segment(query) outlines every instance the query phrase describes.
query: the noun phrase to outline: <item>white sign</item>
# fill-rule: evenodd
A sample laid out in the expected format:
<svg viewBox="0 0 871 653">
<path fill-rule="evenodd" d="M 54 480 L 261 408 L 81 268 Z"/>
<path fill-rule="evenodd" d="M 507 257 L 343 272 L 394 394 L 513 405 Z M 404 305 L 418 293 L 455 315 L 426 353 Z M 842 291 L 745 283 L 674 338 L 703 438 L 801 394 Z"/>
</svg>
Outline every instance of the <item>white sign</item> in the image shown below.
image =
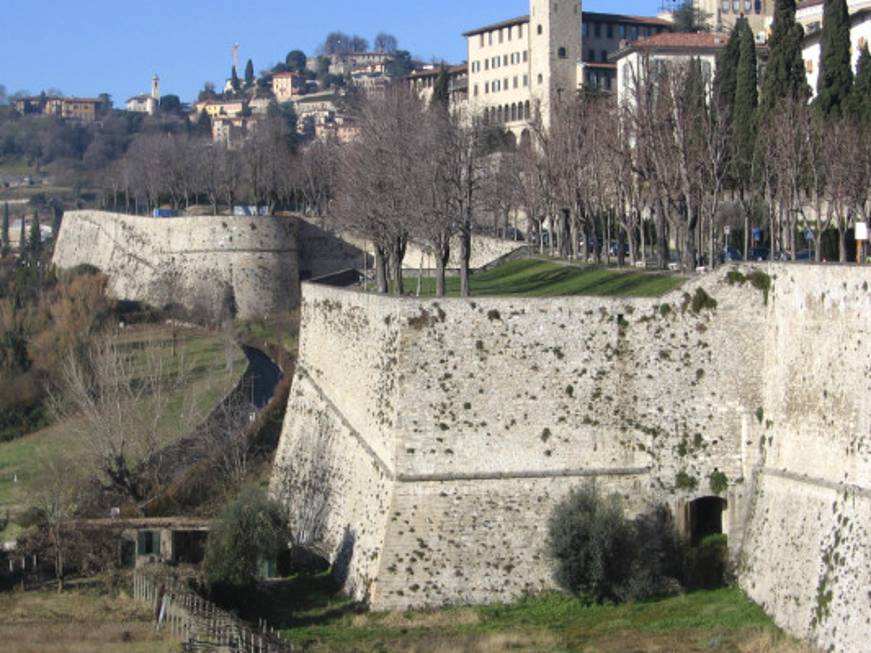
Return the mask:
<svg viewBox="0 0 871 653">
<path fill-rule="evenodd" d="M 728 236 L 731 232 L 731 228 L 729 225 L 725 225 L 727 226 L 724 226 L 724 234 Z"/>
<path fill-rule="evenodd" d="M 868 226 L 866 222 L 856 222 L 855 227 L 855 239 L 861 241 L 866 241 L 869 239 L 868 232 Z"/>
</svg>

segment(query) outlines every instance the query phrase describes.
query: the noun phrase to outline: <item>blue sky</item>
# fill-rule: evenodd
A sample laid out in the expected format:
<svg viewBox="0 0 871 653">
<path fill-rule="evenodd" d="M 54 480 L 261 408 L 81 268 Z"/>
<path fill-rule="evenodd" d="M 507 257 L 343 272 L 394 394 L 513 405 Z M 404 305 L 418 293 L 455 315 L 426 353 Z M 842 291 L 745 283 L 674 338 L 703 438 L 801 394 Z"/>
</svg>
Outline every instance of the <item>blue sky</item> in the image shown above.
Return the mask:
<svg viewBox="0 0 871 653">
<path fill-rule="evenodd" d="M 461 32 L 477 26 L 528 13 L 528 0 L 384 0 L 372 2 L 345 0 L 209 0 L 77 0 L 0 0 L 0 16 L 6 28 L 0 37 L 0 81 L 10 94 L 23 89 L 36 93 L 45 88 L 58 88 L 67 95 L 93 96 L 109 91 L 117 105 L 130 96 L 148 91 L 152 72 L 160 74 L 162 93 L 176 93 L 186 101 L 192 100 L 206 79 L 221 84 L 229 74 L 232 43 L 239 42 L 241 66 L 250 56 L 257 72 L 283 59 L 288 50 L 299 48 L 311 55 L 327 32 L 337 29 L 371 39 L 381 30 L 395 34 L 401 47 L 425 59 L 437 58 L 457 62 L 465 59 L 465 44 Z M 652 15 L 658 11 L 659 0 L 591 0 L 583 4 L 587 10 Z"/>
</svg>

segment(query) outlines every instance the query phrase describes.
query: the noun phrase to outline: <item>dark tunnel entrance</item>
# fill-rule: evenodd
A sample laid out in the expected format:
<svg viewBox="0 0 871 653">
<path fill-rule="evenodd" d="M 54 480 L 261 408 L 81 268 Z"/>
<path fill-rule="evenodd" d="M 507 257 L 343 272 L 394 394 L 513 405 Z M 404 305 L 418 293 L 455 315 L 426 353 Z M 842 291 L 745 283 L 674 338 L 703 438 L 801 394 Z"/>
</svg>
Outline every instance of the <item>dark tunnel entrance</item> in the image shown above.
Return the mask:
<svg viewBox="0 0 871 653">
<path fill-rule="evenodd" d="M 723 533 L 723 514 L 727 507 L 727 501 L 722 498 L 713 496 L 699 498 L 690 502 L 688 512 L 690 541 L 692 546 L 698 546 L 706 536 Z"/>
</svg>

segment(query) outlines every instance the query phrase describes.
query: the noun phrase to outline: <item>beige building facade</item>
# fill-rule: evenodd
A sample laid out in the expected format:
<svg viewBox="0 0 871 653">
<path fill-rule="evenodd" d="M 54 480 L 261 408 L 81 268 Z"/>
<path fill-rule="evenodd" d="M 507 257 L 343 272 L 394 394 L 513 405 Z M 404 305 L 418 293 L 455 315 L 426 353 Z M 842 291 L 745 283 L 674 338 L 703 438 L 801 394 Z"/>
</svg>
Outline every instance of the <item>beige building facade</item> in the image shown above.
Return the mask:
<svg viewBox="0 0 871 653">
<path fill-rule="evenodd" d="M 475 29 L 465 33 L 468 49 L 468 94 L 470 110 L 489 123 L 503 125 L 514 134 L 521 137 L 536 115 L 540 115 L 543 125 L 548 126 L 551 120 L 551 100 L 578 89 L 578 63 L 581 58 L 581 6 L 578 0 L 530 0 L 530 14 Z"/>
</svg>

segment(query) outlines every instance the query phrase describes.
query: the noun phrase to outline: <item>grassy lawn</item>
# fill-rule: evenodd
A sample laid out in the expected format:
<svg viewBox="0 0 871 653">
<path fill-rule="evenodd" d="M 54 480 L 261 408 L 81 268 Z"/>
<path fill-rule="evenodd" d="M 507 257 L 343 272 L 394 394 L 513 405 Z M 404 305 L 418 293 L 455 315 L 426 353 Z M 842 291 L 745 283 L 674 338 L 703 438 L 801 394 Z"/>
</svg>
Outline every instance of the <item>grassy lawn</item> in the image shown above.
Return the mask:
<svg viewBox="0 0 871 653">
<path fill-rule="evenodd" d="M 740 651 L 747 653 L 810 653 L 810 650 L 784 636 L 759 607 L 747 599 L 741 591 L 731 587 L 685 594 L 661 600 L 619 605 L 585 605 L 570 596 L 554 593 L 527 598 L 511 604 L 394 613 L 371 613 L 336 592 L 328 575 L 298 577 L 285 581 L 261 584 L 256 590 L 234 594 L 224 606 L 238 609 L 243 618 L 265 617 L 270 623 L 281 628 L 283 637 L 314 652 L 479 652 L 513 650 L 519 652 L 588 653 Z"/>
<path fill-rule="evenodd" d="M 231 352 L 232 368 L 227 368 L 224 338 L 220 335 L 207 332 L 181 330 L 177 335 L 177 359 L 185 358 L 189 377 L 189 384 L 173 396 L 168 409 L 161 422 L 161 427 L 168 441 L 186 435 L 179 424 L 178 414 L 183 409 L 184 397 L 190 391 L 197 400 L 197 412 L 205 414 L 234 386 L 246 367 L 244 355 L 236 346 Z M 53 424 L 49 427 L 8 442 L 0 443 L 0 514 L 8 510 L 14 515 L 26 504 L 29 483 L 39 469 L 40 460 L 50 451 L 77 451 L 75 422 L 67 421 Z M 151 327 L 127 330 L 118 338 L 125 345 L 159 347 L 171 357 L 172 332 L 168 327 Z M 15 536 L 15 524 L 10 524 L 6 531 L 0 533 L 0 540 Z M 173 372 L 177 366 L 170 363 L 166 372 Z"/>
<path fill-rule="evenodd" d="M 287 352 L 295 355 L 298 348 L 299 320 L 300 316 L 299 311 L 296 310 L 290 313 L 267 320 L 255 320 L 240 322 L 237 326 L 237 332 L 240 336 L 253 338 L 257 340 L 267 341 L 282 346 Z"/>
<path fill-rule="evenodd" d="M 142 604 L 124 596 L 112 597 L 87 589 L 71 590 L 58 595 L 53 589 L 36 591 L 0 593 L 0 650 L 23 653 L 166 653 L 179 650 L 179 645 L 155 631 L 149 610 Z"/>
<path fill-rule="evenodd" d="M 524 259 L 509 262 L 496 268 L 472 274 L 471 283 L 472 295 L 487 296 L 511 295 L 522 296 L 556 296 L 579 295 L 614 296 L 660 296 L 682 284 L 685 278 L 677 275 L 631 270 L 621 270 L 596 266 L 570 265 L 535 259 Z M 432 296 L 435 292 L 435 278 L 423 278 L 421 282 L 421 296 Z M 416 294 L 418 279 L 410 274 L 403 279 L 404 291 L 409 294 Z M 459 295 L 459 277 L 449 277 L 446 281 L 447 295 Z"/>
</svg>

